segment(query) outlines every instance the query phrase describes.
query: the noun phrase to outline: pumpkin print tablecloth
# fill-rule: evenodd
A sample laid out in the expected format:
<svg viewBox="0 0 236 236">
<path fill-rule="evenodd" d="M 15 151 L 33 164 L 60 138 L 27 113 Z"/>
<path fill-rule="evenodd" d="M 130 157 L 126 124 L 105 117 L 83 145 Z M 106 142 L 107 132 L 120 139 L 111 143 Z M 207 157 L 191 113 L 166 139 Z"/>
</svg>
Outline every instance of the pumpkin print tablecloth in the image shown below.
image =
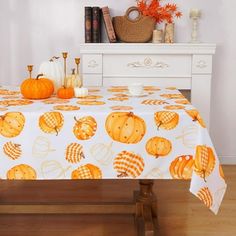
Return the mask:
<svg viewBox="0 0 236 236">
<path fill-rule="evenodd" d="M 82 98 L 77 98 L 65 100 L 54 97 L 44 100 L 33 101 L 22 98 L 17 88 L 0 87 L 0 178 L 13 180 L 22 179 L 120 179 L 124 178 L 137 179 L 177 179 L 184 180 L 191 179 L 190 191 L 200 199 L 209 208 L 216 214 L 226 189 L 223 172 L 203 120 L 198 112 L 179 91 L 174 88 L 159 88 L 151 86 L 145 86 L 143 95 L 136 97 L 130 96 L 126 87 L 115 86 L 107 88 L 90 88 L 88 97 Z"/>
</svg>

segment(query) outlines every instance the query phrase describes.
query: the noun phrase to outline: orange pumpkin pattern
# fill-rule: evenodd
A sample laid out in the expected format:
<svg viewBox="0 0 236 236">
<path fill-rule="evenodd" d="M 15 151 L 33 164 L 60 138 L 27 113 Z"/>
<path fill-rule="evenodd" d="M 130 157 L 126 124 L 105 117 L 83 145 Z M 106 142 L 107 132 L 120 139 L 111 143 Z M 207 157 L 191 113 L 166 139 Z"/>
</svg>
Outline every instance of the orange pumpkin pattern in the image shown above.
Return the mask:
<svg viewBox="0 0 236 236">
<path fill-rule="evenodd" d="M 143 101 L 142 100 L 142 104 L 147 105 L 162 105 L 167 104 L 169 103 L 163 100 L 152 99 L 148 99 Z"/>
<path fill-rule="evenodd" d="M 196 109 L 191 109 L 193 110 L 186 110 L 186 112 L 193 120 L 193 122 L 197 122 L 204 128 L 206 128 L 206 126 L 202 118 L 199 113 Z"/>
<path fill-rule="evenodd" d="M 89 100 L 89 99 L 94 100 L 103 98 L 103 96 L 97 95 L 87 95 L 87 96 L 79 98 L 77 99 L 82 100 L 84 99 Z"/>
<path fill-rule="evenodd" d="M 21 93 L 18 91 L 11 91 L 7 89 L 0 89 L 0 95 L 18 95 Z"/>
<path fill-rule="evenodd" d="M 221 177 L 221 178 L 225 179 L 225 178 L 222 166 L 220 164 L 219 166 L 219 173 Z"/>
<path fill-rule="evenodd" d="M 162 94 L 159 96 L 169 99 L 179 99 L 186 98 L 181 94 Z"/>
<path fill-rule="evenodd" d="M 135 178 L 139 176 L 140 176 L 143 171 L 144 167 L 144 161 L 142 157 L 132 152 L 128 151 L 123 151 L 117 155 L 115 159 L 113 164 L 114 168 L 117 172 L 118 173 L 117 177 L 130 177 Z"/>
<path fill-rule="evenodd" d="M 20 164 L 15 166 L 9 170 L 8 169 L 7 175 L 7 179 L 12 180 L 35 180 L 37 177 L 36 171 L 31 166 L 24 164 Z"/>
<path fill-rule="evenodd" d="M 82 105 L 94 106 L 103 105 L 106 103 L 102 101 L 90 100 L 80 100 L 82 101 L 77 101 L 77 104 Z"/>
<path fill-rule="evenodd" d="M 69 103 L 70 101 L 71 100 L 64 99 L 50 98 L 52 99 L 47 99 L 42 101 L 43 103 L 48 104 L 60 104 Z"/>
<path fill-rule="evenodd" d="M 169 106 L 165 106 L 162 108 L 169 110 L 178 110 L 186 108 L 185 107 L 181 105 L 167 105 Z"/>
<path fill-rule="evenodd" d="M 20 100 L 8 100 L 0 101 L 0 105 L 5 106 L 20 106 L 32 104 L 33 102 L 29 100 L 24 100 L 18 99 Z"/>
<path fill-rule="evenodd" d="M 172 178 L 177 179 L 184 179 L 186 180 L 191 179 L 193 170 L 194 163 L 193 156 L 191 155 L 184 155 L 178 157 L 173 161 L 172 162 L 169 169 L 170 173 L 172 177 Z"/>
<path fill-rule="evenodd" d="M 112 110 L 133 110 L 133 107 L 129 106 L 114 106 L 110 107 Z"/>
<path fill-rule="evenodd" d="M 114 140 L 122 143 L 133 144 L 140 142 L 144 136 L 146 132 L 146 125 L 144 120 L 140 117 L 131 112 L 113 112 L 107 117 L 105 125 L 106 130 L 110 137 Z"/>
<path fill-rule="evenodd" d="M 8 142 L 4 144 L 3 149 L 4 153 L 11 159 L 14 160 L 18 159 L 21 155 L 22 153 L 21 146 L 20 144 L 16 144 L 11 142 Z"/>
<path fill-rule="evenodd" d="M 81 107 L 70 105 L 58 105 L 53 107 L 54 110 L 69 111 L 79 110 L 80 108 Z"/>
<path fill-rule="evenodd" d="M 87 117 L 83 117 L 78 120 L 77 120 L 75 116 L 74 118 L 76 122 L 73 129 L 73 132 L 77 139 L 82 140 L 87 140 L 94 136 L 96 132 L 97 128 L 97 123 L 95 119 L 91 116 L 85 116 Z"/>
<path fill-rule="evenodd" d="M 39 126 L 43 132 L 53 134 L 51 133 L 55 133 L 58 135 L 59 132 L 63 126 L 64 122 L 64 118 L 62 114 L 59 112 L 47 112 L 40 116 L 39 121 Z"/>
<path fill-rule="evenodd" d="M 213 204 L 213 198 L 211 193 L 208 187 L 203 187 L 205 188 L 201 188 L 197 194 L 197 196 L 209 209 Z"/>
<path fill-rule="evenodd" d="M 146 149 L 147 153 L 153 156 L 155 156 L 155 158 L 162 157 L 166 156 L 167 155 L 171 152 L 172 148 L 172 146 L 171 142 L 167 139 L 162 137 L 157 137 L 157 136 L 148 140 L 148 142 L 146 144 Z"/>
<path fill-rule="evenodd" d="M 144 86 L 143 90 L 144 88 L 144 91 L 160 91 L 161 89 L 157 87 L 153 86 Z"/>
<path fill-rule="evenodd" d="M 180 104 L 187 105 L 191 103 L 186 99 L 181 99 L 179 100 L 175 100 L 176 105 L 177 104 Z"/>
<path fill-rule="evenodd" d="M 169 111 L 160 111 L 155 113 L 154 118 L 156 124 L 158 128 L 163 128 L 161 129 L 169 130 L 173 129 L 178 125 L 179 121 L 179 117 L 178 113 L 173 112 Z"/>
<path fill-rule="evenodd" d="M 71 163 L 77 163 L 81 161 L 81 160 L 85 158 L 83 151 L 83 149 L 82 145 L 75 143 L 71 143 L 71 144 L 67 146 L 66 151 L 66 160 Z"/>
<path fill-rule="evenodd" d="M 109 98 L 108 100 L 113 101 L 126 101 L 130 99 L 127 97 L 111 97 L 113 98 Z"/>
<path fill-rule="evenodd" d="M 194 166 L 194 172 L 206 181 L 206 179 L 205 178 L 209 176 L 212 172 L 215 166 L 215 156 L 213 151 L 211 147 L 208 147 L 204 145 L 198 145 L 196 149 L 195 159 Z"/>
<path fill-rule="evenodd" d="M 71 177 L 73 179 L 101 179 L 102 177 L 102 172 L 99 167 L 96 166 L 91 164 L 87 164 L 82 166 L 81 166 L 77 168 L 77 169 L 72 172 Z"/>
<path fill-rule="evenodd" d="M 23 114 L 19 112 L 9 112 L 4 115 L 1 115 L 0 118 L 0 134 L 4 136 L 4 137 L 11 138 L 18 136 L 22 131 L 24 127 L 25 122 L 25 118 Z"/>
</svg>

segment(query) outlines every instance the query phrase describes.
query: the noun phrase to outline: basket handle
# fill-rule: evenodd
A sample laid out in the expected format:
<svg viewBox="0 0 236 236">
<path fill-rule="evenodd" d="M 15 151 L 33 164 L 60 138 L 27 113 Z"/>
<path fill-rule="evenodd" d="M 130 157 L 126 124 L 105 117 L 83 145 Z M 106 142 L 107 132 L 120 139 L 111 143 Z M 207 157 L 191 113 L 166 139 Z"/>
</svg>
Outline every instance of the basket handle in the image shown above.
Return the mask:
<svg viewBox="0 0 236 236">
<path fill-rule="evenodd" d="M 137 7 L 133 6 L 129 8 L 128 8 L 125 15 L 128 20 L 132 22 L 136 22 L 141 19 L 142 15 L 140 11 Z M 129 16 L 131 12 L 134 12 L 132 11 L 137 11 L 139 13 L 137 17 L 135 19 L 131 19 Z"/>
</svg>

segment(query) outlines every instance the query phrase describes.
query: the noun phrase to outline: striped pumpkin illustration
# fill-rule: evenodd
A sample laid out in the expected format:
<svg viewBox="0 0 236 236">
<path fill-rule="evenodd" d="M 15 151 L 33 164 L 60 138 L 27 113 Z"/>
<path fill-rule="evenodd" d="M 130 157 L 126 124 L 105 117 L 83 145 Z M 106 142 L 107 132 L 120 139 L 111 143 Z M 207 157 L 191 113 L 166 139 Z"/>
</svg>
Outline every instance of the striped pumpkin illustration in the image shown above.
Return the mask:
<svg viewBox="0 0 236 236">
<path fill-rule="evenodd" d="M 126 101 L 130 99 L 127 97 L 111 97 L 113 98 L 109 98 L 108 100 L 113 101 Z"/>
<path fill-rule="evenodd" d="M 176 105 L 177 104 L 180 104 L 187 105 L 191 103 L 186 99 L 178 99 L 180 100 L 175 100 Z"/>
<path fill-rule="evenodd" d="M 97 128 L 97 123 L 95 119 L 91 116 L 87 116 L 79 119 L 75 119 L 77 118 L 75 116 L 74 118 L 76 122 L 73 129 L 73 132 L 77 139 L 82 140 L 87 140 L 94 136 L 96 132 Z"/>
<path fill-rule="evenodd" d="M 192 118 L 193 122 L 197 122 L 204 128 L 206 128 L 206 126 L 203 119 L 202 118 L 199 113 L 196 109 L 191 109 L 193 110 L 186 110 L 186 113 Z"/>
<path fill-rule="evenodd" d="M 172 177 L 172 178 L 177 179 L 183 179 L 188 180 L 186 179 L 191 179 L 193 170 L 194 163 L 193 156 L 189 155 L 185 155 L 177 157 L 173 162 L 172 160 L 172 162 L 169 169 L 170 173 Z"/>
<path fill-rule="evenodd" d="M 87 164 L 82 166 L 81 166 L 77 168 L 77 169 L 72 172 L 71 177 L 73 179 L 102 179 L 102 171 L 96 166 L 92 164 Z"/>
<path fill-rule="evenodd" d="M 142 104 L 147 105 L 160 105 L 169 104 L 169 103 L 163 100 L 153 99 L 149 99 L 142 101 L 141 105 Z"/>
<path fill-rule="evenodd" d="M 4 144 L 3 149 L 4 153 L 10 158 L 13 160 L 14 160 L 18 159 L 21 155 L 22 153 L 21 146 L 20 144 L 16 144 L 11 142 L 8 142 Z"/>
<path fill-rule="evenodd" d="M 107 117 L 105 125 L 106 130 L 110 137 L 114 140 L 122 143 L 133 144 L 137 143 L 142 140 L 142 139 L 146 132 L 146 126 L 145 122 L 141 117 L 137 116 L 132 112 L 113 112 Z"/>
<path fill-rule="evenodd" d="M 160 91 L 161 89 L 155 86 L 144 86 L 143 90 L 144 88 L 144 91 Z"/>
<path fill-rule="evenodd" d="M 144 169 L 144 159 L 140 156 L 132 152 L 128 151 L 121 151 L 116 157 L 113 164 L 114 169 L 116 170 L 118 174 L 117 177 L 130 177 L 135 178 L 139 176 L 140 176 Z"/>
<path fill-rule="evenodd" d="M 185 107 L 181 105 L 167 105 L 169 106 L 164 106 L 164 109 L 171 110 L 178 110 L 186 108 Z"/>
<path fill-rule="evenodd" d="M 169 99 L 179 99 L 186 98 L 181 94 L 162 94 L 159 96 Z"/>
<path fill-rule="evenodd" d="M 171 152 L 172 148 L 172 146 L 171 142 L 167 139 L 162 137 L 157 137 L 157 136 L 148 140 L 148 142 L 146 144 L 146 149 L 147 153 L 151 155 L 156 157 L 157 158 L 159 157 L 163 157 L 167 155 Z"/>
<path fill-rule="evenodd" d="M 80 110 L 80 107 L 79 106 L 69 105 L 58 105 L 53 107 L 54 110 L 69 111 Z"/>
<path fill-rule="evenodd" d="M 66 160 L 71 163 L 77 163 L 81 161 L 81 160 L 85 158 L 83 151 L 83 149 L 82 145 L 75 143 L 71 143 L 71 144 L 67 146 L 66 151 Z"/>
<path fill-rule="evenodd" d="M 8 169 L 7 175 L 7 179 L 12 180 L 35 180 L 37 177 L 36 171 L 30 166 L 25 164 L 20 164 L 15 166 L 9 170 Z"/>
<path fill-rule="evenodd" d="M 25 118 L 23 114 L 19 112 L 9 112 L 2 115 L 0 117 L 0 134 L 4 136 L 4 137 L 11 138 L 18 136 L 22 131 L 24 127 L 25 122 Z"/>
<path fill-rule="evenodd" d="M 0 101 L 0 105 L 5 106 L 20 106 L 32 104 L 33 102 L 29 100 L 17 99 L 19 100 L 8 100 Z"/>
<path fill-rule="evenodd" d="M 204 145 L 199 145 L 196 147 L 196 151 L 194 165 L 194 172 L 206 181 L 206 179 L 205 178 L 209 176 L 212 172 L 215 166 L 215 156 L 213 151 L 211 147 L 208 147 Z"/>
<path fill-rule="evenodd" d="M 161 129 L 169 130 L 173 129 L 178 125 L 179 121 L 179 115 L 177 113 L 169 111 L 159 111 L 161 112 L 156 112 L 154 115 L 154 119 L 156 124 L 158 128 L 163 128 Z"/>
<path fill-rule="evenodd" d="M 39 126 L 43 132 L 48 133 L 56 133 L 58 135 L 59 132 L 63 126 L 64 122 L 64 118 L 62 114 L 59 112 L 47 112 L 40 116 L 39 121 Z"/>
<path fill-rule="evenodd" d="M 208 187 L 203 187 L 205 188 L 202 188 L 198 191 L 197 196 L 202 202 L 203 200 L 203 202 L 209 209 L 213 204 L 213 198 L 211 193 Z"/>
</svg>

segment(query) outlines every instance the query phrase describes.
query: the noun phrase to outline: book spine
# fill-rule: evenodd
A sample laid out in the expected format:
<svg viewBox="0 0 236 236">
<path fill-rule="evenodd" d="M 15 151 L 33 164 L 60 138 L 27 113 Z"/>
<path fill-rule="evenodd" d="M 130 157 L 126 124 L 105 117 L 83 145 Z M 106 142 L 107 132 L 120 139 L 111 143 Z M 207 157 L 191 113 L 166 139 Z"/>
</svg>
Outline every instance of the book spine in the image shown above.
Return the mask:
<svg viewBox="0 0 236 236">
<path fill-rule="evenodd" d="M 90 7 L 85 7 L 85 43 L 92 43 L 92 8 Z"/>
<path fill-rule="evenodd" d="M 100 17 L 100 8 L 98 7 L 93 7 L 92 10 L 92 42 L 95 43 L 100 43 L 101 41 L 101 31 L 100 26 L 101 28 Z"/>
<path fill-rule="evenodd" d="M 108 38 L 111 43 L 115 43 L 117 41 L 114 29 L 111 18 L 109 10 L 110 9 L 106 6 L 107 7 L 103 7 L 102 10 L 104 22 Z"/>
</svg>

